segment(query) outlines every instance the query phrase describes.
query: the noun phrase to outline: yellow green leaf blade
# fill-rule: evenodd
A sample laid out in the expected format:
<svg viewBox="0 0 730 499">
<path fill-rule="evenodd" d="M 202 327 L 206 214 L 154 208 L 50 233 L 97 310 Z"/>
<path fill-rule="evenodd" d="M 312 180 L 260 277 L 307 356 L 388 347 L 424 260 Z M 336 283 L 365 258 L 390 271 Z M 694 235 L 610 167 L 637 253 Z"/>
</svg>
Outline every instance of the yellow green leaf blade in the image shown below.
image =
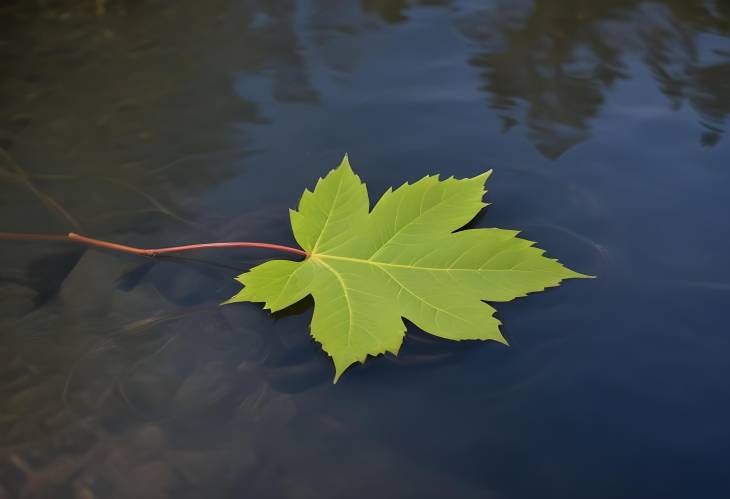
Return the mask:
<svg viewBox="0 0 730 499">
<path fill-rule="evenodd" d="M 336 261 L 314 256 L 313 260 L 318 272 L 312 291 L 315 302 L 315 310 L 311 326 L 312 335 L 332 358 L 335 365 L 335 382 L 352 363 L 365 361 L 368 355 L 374 356 L 388 352 L 398 354 L 405 330 L 398 307 L 393 299 L 397 289 L 375 267 L 346 261 Z"/>
<path fill-rule="evenodd" d="M 296 238 L 309 254 L 303 262 L 271 261 L 238 277 L 245 288 L 229 301 L 259 301 L 275 312 L 311 294 L 316 302 L 310 332 L 335 363 L 335 382 L 350 365 L 384 353 L 397 354 L 403 340 L 405 328 L 402 318 L 406 318 L 428 333 L 452 340 L 494 340 L 505 344 L 494 309 L 484 301 L 507 301 L 560 284 L 563 279 L 589 277 L 573 271 L 545 255 L 533 242 L 517 237 L 518 231 L 498 229 L 473 229 L 456 232 L 483 208 L 484 184 L 491 172 L 469 179 L 440 179 L 431 176 L 386 192 L 371 213 L 366 189 L 345 158 L 340 166 L 318 182 L 314 190 L 304 192 L 298 210 L 291 212 L 292 227 Z"/>
<path fill-rule="evenodd" d="M 453 287 L 455 291 L 468 292 L 484 301 L 509 301 L 515 298 L 556 286 L 564 279 L 589 277 L 568 269 L 556 260 L 544 256 L 544 251 L 533 246 L 534 242 L 516 237 L 517 232 L 503 229 L 472 229 L 454 233 L 429 242 L 424 241 L 419 245 L 402 246 L 389 262 L 382 262 L 382 265 L 396 269 L 401 273 L 422 274 L 425 280 L 435 275 L 439 286 Z"/>
<path fill-rule="evenodd" d="M 464 292 L 459 286 L 449 282 L 443 282 L 433 272 L 421 271 L 415 272 L 409 269 L 379 265 L 379 269 L 384 272 L 398 289 L 393 297 L 401 314 L 424 331 L 439 337 L 454 340 L 468 340 L 472 339 L 491 340 L 506 343 L 499 329 L 500 321 L 493 316 L 495 309 L 474 296 Z"/>
<path fill-rule="evenodd" d="M 281 260 L 271 260 L 254 268 L 236 278 L 244 287 L 240 292 L 228 300 L 225 304 L 240 302 L 265 302 L 265 308 L 274 312 L 287 307 L 299 301 L 311 293 L 311 283 L 314 276 L 314 271 L 310 262 L 297 262 Z"/>
<path fill-rule="evenodd" d="M 317 182 L 314 191 L 305 190 L 300 201 L 298 210 L 290 210 L 291 223 L 295 238 L 302 248 L 311 253 L 322 253 L 353 239 L 365 223 L 368 214 L 369 204 L 367 190 L 358 176 L 353 173 L 346 155 L 339 166 Z"/>
<path fill-rule="evenodd" d="M 419 244 L 426 239 L 445 235 L 465 225 L 486 205 L 482 200 L 485 191 L 484 184 L 491 174 L 491 170 L 473 178 L 463 179 L 449 178 L 445 180 L 439 180 L 438 176 L 427 176 L 412 184 L 404 184 L 394 191 L 389 190 L 381 197 L 368 218 L 368 223 L 362 234 L 363 246 L 368 247 L 367 259 L 387 261 L 405 245 Z"/>
</svg>

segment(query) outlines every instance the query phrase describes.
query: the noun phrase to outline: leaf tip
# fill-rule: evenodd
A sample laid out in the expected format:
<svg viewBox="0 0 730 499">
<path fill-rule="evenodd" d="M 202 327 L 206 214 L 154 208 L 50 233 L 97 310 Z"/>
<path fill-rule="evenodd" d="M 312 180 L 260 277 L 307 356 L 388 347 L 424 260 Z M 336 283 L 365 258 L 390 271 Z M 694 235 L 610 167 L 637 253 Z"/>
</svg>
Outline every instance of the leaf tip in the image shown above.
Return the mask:
<svg viewBox="0 0 730 499">
<path fill-rule="evenodd" d="M 478 180 L 480 183 L 484 184 L 489 178 L 493 172 L 493 169 L 490 169 L 475 177 L 474 176 L 474 180 Z"/>
<path fill-rule="evenodd" d="M 340 165 L 336 168 L 337 170 L 342 169 L 352 171 L 352 169 L 349 160 L 349 156 L 346 152 L 341 161 Z"/>
<path fill-rule="evenodd" d="M 332 383 L 333 385 L 336 384 L 344 373 L 354 362 L 348 364 L 338 363 L 333 356 L 332 358 L 335 365 L 335 374 Z"/>
<path fill-rule="evenodd" d="M 573 274 L 569 277 L 573 278 L 584 279 L 594 279 L 598 278 L 598 276 L 579 273 L 573 271 Z"/>
</svg>

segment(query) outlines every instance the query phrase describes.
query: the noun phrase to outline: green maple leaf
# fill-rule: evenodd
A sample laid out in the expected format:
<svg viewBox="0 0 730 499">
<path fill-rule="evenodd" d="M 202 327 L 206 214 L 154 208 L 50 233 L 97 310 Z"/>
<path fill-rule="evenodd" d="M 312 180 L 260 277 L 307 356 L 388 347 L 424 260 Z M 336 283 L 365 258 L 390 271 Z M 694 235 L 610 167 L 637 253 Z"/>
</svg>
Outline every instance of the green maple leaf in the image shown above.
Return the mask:
<svg viewBox="0 0 730 499">
<path fill-rule="evenodd" d="M 517 237 L 518 231 L 493 228 L 456 231 L 468 222 L 486 205 L 482 200 L 485 182 L 492 170 L 473 178 L 439 180 L 438 176 L 427 176 L 415 183 L 388 190 L 371 211 L 366 187 L 352 170 L 346 155 L 340 166 L 318 181 L 314 191 L 305 190 L 297 211 L 289 210 L 295 238 L 308 255 L 302 262 L 271 260 L 237 277 L 245 287 L 227 302 L 265 302 L 265 308 L 274 312 L 289 306 L 311 294 L 316 302 L 310 332 L 334 360 L 336 381 L 351 364 L 385 352 L 398 353 L 406 329 L 403 316 L 428 333 L 452 340 L 493 340 L 507 344 L 499 330 L 500 321 L 494 317 L 495 309 L 483 301 L 503 302 L 559 284 L 563 279 L 585 277 L 544 256 L 534 243 Z"/>
</svg>

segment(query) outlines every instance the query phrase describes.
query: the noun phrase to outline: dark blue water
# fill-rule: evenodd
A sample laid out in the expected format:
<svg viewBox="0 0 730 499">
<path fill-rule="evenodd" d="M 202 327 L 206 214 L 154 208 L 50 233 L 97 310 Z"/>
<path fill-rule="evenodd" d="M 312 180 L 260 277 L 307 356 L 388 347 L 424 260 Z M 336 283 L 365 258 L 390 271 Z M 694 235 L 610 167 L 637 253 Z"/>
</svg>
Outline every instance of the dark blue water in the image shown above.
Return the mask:
<svg viewBox="0 0 730 499">
<path fill-rule="evenodd" d="M 0 9 L 0 231 L 80 232 L 128 244 L 158 246 L 210 240 L 255 240 L 293 245 L 287 214 L 303 190 L 336 165 L 346 151 L 375 199 L 388 187 L 429 174 L 472 176 L 493 167 L 487 199 L 491 204 L 474 225 L 518 229 L 569 266 L 599 279 L 575 282 L 497 307 L 509 344 L 436 341 L 411 325 L 399 358 L 379 357 L 351 370 L 334 386 L 330 361 L 308 337 L 311 300 L 271 317 L 256 305 L 216 306 L 239 288 L 231 277 L 274 255 L 255 251 L 206 252 L 154 261 L 60 244 L 0 243 L 0 497 L 55 498 L 607 498 L 730 498 L 730 331 L 727 324 L 730 294 L 728 207 L 730 187 L 730 3 L 721 0 L 519 1 L 136 1 L 63 2 L 6 2 Z"/>
</svg>

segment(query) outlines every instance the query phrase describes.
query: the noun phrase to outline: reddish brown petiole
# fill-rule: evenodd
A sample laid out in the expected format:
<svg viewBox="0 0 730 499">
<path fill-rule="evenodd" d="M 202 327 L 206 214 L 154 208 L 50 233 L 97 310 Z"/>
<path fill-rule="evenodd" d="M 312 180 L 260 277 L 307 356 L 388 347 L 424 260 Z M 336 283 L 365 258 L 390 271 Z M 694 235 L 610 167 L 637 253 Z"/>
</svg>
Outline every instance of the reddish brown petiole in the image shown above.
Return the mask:
<svg viewBox="0 0 730 499">
<path fill-rule="evenodd" d="M 0 239 L 13 240 L 69 241 L 123 252 L 147 256 L 155 256 L 163 254 L 201 249 L 222 248 L 257 248 L 268 249 L 292 253 L 301 256 L 307 257 L 308 253 L 300 249 L 276 244 L 253 242 L 224 242 L 195 244 L 179 246 L 147 249 L 129 246 L 83 236 L 72 232 L 66 235 L 19 233 L 10 233 L 0 232 Z"/>
</svg>

